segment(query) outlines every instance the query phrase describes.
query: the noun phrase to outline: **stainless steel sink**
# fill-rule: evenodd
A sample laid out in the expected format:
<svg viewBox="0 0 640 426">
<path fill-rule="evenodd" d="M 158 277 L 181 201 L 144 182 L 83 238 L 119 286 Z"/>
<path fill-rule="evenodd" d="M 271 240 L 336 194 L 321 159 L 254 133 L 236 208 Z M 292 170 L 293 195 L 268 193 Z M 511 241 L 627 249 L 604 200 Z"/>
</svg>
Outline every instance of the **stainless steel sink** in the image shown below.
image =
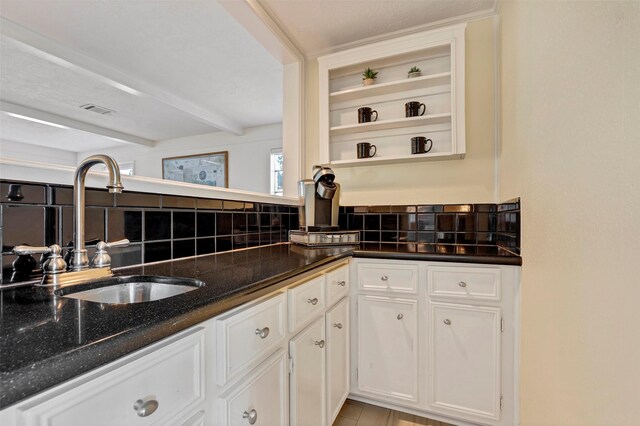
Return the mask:
<svg viewBox="0 0 640 426">
<path fill-rule="evenodd" d="M 204 285 L 202 281 L 192 279 L 146 276 L 130 276 L 128 277 L 115 277 L 76 286 L 61 289 L 57 295 L 92 302 L 111 304 L 129 304 L 155 301 L 183 294 L 195 290 Z"/>
</svg>

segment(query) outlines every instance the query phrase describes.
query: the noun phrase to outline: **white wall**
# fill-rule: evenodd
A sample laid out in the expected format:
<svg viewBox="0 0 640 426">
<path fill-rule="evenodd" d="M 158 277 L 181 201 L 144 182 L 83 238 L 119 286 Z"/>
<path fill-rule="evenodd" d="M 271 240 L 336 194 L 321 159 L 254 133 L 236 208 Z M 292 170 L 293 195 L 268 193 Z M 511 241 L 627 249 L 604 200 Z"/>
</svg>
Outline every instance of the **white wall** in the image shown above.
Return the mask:
<svg viewBox="0 0 640 426">
<path fill-rule="evenodd" d="M 40 162 L 71 166 L 76 166 L 76 153 L 69 151 L 17 142 L 2 139 L 0 142 L 0 157 L 5 158 L 10 158 L 18 160 L 23 160 Z"/>
<path fill-rule="evenodd" d="M 501 137 L 499 199 L 522 196 L 522 246 L 524 262 L 522 270 L 522 425 L 640 425 L 640 280 L 637 268 L 640 249 L 640 1 L 615 2 L 549 2 L 509 1 L 500 3 L 501 37 Z"/>
<path fill-rule="evenodd" d="M 335 169 L 336 179 L 341 185 L 341 205 L 493 202 L 495 198 L 495 83 L 495 41 L 494 18 L 490 18 L 468 23 L 466 33 L 466 139 L 467 151 L 466 158 L 461 160 L 437 161 L 395 165 L 351 167 Z M 306 121 L 307 175 L 311 174 L 311 165 L 318 163 L 319 156 L 318 135 L 318 61 L 310 60 L 307 67 L 307 108 Z"/>
<path fill-rule="evenodd" d="M 274 124 L 246 129 L 244 135 L 238 136 L 225 132 L 220 132 L 166 140 L 156 142 L 154 147 L 134 146 L 128 146 L 83 152 L 78 154 L 78 162 L 90 154 L 100 153 L 110 155 L 118 161 L 126 161 L 133 160 L 135 164 L 135 175 L 157 178 L 162 178 L 162 158 L 223 151 L 228 151 L 229 171 L 229 188 L 265 193 L 270 193 L 270 158 L 271 148 L 282 148 L 282 124 Z"/>
</svg>

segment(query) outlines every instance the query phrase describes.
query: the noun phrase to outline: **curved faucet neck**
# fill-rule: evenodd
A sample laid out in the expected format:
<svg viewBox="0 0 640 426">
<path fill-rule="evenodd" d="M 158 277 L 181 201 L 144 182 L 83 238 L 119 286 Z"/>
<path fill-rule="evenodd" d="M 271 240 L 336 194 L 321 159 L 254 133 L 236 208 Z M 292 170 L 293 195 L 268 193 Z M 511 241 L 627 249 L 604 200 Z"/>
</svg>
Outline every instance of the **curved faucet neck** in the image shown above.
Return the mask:
<svg viewBox="0 0 640 426">
<path fill-rule="evenodd" d="M 122 192 L 123 186 L 121 182 L 120 170 L 118 164 L 111 157 L 104 155 L 93 155 L 83 160 L 78 166 L 75 173 L 74 180 L 74 246 L 71 259 L 70 266 L 72 270 L 77 270 L 86 269 L 89 264 L 87 253 L 85 246 L 85 181 L 88 170 L 93 166 L 101 163 L 105 165 L 109 174 L 109 181 L 106 187 L 108 188 L 110 193 L 118 193 Z"/>
</svg>

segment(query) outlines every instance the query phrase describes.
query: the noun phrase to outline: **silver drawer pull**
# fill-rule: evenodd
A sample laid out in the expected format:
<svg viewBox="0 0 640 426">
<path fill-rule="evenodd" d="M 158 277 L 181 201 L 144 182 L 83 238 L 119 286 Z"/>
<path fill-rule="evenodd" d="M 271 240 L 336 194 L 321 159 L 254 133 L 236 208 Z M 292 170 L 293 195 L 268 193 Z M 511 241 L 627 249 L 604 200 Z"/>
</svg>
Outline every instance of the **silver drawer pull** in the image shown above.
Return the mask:
<svg viewBox="0 0 640 426">
<path fill-rule="evenodd" d="M 459 286 L 464 288 L 468 285 L 464 282 L 462 281 L 458 283 Z"/>
<path fill-rule="evenodd" d="M 264 339 L 268 336 L 270 331 L 269 327 L 265 327 L 261 329 L 259 328 L 258 327 L 255 331 L 255 334 L 259 336 L 260 338 Z"/>
<path fill-rule="evenodd" d="M 341 328 L 343 327 L 341 323 L 337 323 L 333 324 L 334 327 L 339 329 L 343 329 Z"/>
<path fill-rule="evenodd" d="M 321 341 L 315 341 L 314 343 L 315 345 L 321 347 L 319 348 L 324 348 L 325 344 L 325 341 L 323 340 L 319 340 Z"/>
<path fill-rule="evenodd" d="M 451 320 L 447 319 L 446 318 L 443 322 L 445 323 L 443 324 L 450 325 L 451 325 Z"/>
<path fill-rule="evenodd" d="M 346 281 L 342 280 L 344 281 L 339 281 L 338 280 L 337 285 L 342 286 L 344 286 L 342 287 L 346 286 Z"/>
<path fill-rule="evenodd" d="M 386 281 L 388 280 L 388 276 L 384 275 L 382 277 L 381 275 L 381 279 L 382 281 Z"/>
<path fill-rule="evenodd" d="M 397 319 L 400 320 L 404 319 L 403 318 L 403 314 L 401 313 L 397 315 Z"/>
<path fill-rule="evenodd" d="M 307 298 L 307 302 L 315 306 L 318 302 L 318 298 L 312 298 L 314 299 L 309 298 L 308 300 Z"/>
<path fill-rule="evenodd" d="M 256 423 L 258 417 L 257 412 L 255 409 L 252 409 L 252 410 L 248 412 L 246 410 L 243 414 L 243 419 L 247 419 L 249 424 L 252 425 Z"/>
<path fill-rule="evenodd" d="M 149 416 L 155 412 L 159 406 L 158 400 L 153 400 L 144 401 L 140 399 L 135 402 L 133 409 L 137 411 L 138 416 L 145 417 Z"/>
</svg>

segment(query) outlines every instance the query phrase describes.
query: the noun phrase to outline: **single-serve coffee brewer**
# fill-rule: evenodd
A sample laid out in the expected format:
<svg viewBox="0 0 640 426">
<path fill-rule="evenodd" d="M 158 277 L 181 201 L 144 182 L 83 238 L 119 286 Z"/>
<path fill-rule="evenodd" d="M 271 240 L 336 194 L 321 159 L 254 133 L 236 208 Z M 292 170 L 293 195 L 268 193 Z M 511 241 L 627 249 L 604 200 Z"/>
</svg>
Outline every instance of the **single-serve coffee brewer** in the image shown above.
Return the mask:
<svg viewBox="0 0 640 426">
<path fill-rule="evenodd" d="M 322 245 L 351 244 L 359 244 L 359 231 L 340 231 L 338 223 L 339 209 L 340 186 L 335 180 L 335 174 L 331 168 L 322 166 L 315 166 L 313 178 L 299 181 L 299 193 L 300 197 L 299 214 L 300 230 L 290 230 L 289 236 L 291 242 L 297 243 L 309 246 Z"/>
<path fill-rule="evenodd" d="M 338 224 L 339 204 L 340 186 L 335 180 L 335 175 L 332 169 L 328 167 L 316 166 L 313 179 L 307 179 L 299 181 L 299 193 L 301 201 L 301 205 L 299 208 L 299 217 L 300 229 L 306 231 L 334 231 L 339 229 Z"/>
</svg>

